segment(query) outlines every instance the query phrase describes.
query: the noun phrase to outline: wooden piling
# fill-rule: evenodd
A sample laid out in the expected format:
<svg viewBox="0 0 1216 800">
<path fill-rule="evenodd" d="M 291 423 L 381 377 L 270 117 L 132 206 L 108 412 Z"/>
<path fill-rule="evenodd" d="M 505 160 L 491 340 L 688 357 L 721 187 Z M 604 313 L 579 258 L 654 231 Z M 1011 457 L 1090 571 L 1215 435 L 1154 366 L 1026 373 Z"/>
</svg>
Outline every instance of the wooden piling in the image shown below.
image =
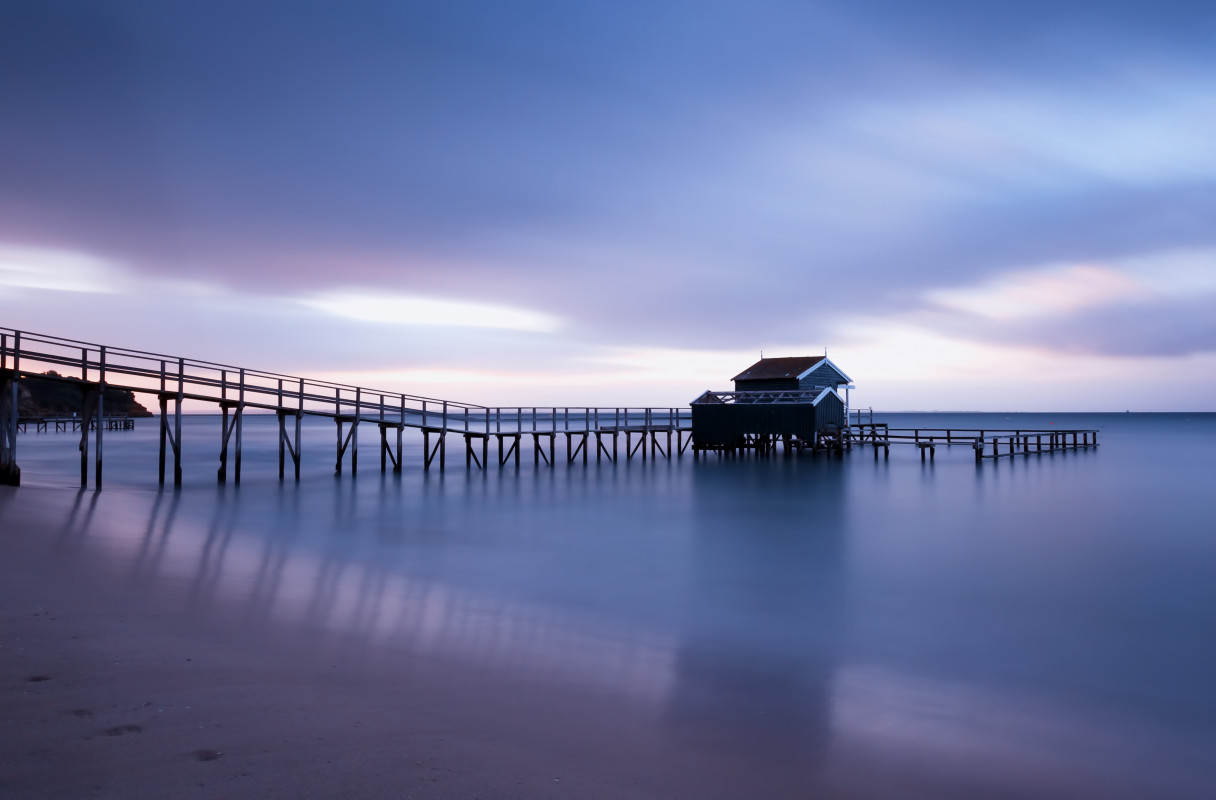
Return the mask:
<svg viewBox="0 0 1216 800">
<path fill-rule="evenodd" d="M 174 487 L 180 487 L 182 483 L 181 451 L 182 447 L 181 433 L 182 407 L 184 396 L 185 373 L 184 368 L 184 359 L 179 358 L 178 391 L 175 399 L 173 444 L 174 454 Z"/>
</svg>

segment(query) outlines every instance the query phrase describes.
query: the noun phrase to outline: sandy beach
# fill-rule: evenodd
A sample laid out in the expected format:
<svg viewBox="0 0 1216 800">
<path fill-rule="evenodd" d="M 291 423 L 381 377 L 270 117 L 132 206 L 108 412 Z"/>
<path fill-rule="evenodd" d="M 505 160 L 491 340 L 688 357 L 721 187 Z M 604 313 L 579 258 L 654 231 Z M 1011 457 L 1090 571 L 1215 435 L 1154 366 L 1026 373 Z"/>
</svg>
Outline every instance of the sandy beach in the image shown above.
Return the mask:
<svg viewBox="0 0 1216 800">
<path fill-rule="evenodd" d="M 397 650 L 352 649 L 323 631 L 271 635 L 249 629 L 222 609 L 203 615 L 165 613 L 179 603 L 141 588 L 116 584 L 64 546 L 63 531 L 37 518 L 38 498 L 52 504 L 55 491 L 24 488 L 21 502 L 6 488 L 0 536 L 0 612 L 4 624 L 0 660 L 4 690 L 0 727 L 0 795 L 8 797 L 460 797 L 464 798 L 615 797 L 792 796 L 807 777 L 789 764 L 756 762 L 705 742 L 679 747 L 656 731 L 654 714 L 604 694 L 485 672 Z"/>
</svg>

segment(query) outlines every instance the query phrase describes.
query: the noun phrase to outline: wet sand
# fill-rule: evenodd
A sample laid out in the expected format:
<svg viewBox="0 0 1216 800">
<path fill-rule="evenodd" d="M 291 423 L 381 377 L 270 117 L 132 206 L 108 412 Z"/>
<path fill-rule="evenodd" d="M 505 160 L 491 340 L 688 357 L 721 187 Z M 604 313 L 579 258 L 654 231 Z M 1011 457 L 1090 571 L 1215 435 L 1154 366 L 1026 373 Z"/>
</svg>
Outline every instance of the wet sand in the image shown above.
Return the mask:
<svg viewBox="0 0 1216 800">
<path fill-rule="evenodd" d="M 807 777 L 796 764 L 756 761 L 710 745 L 682 746 L 661 735 L 653 713 L 609 695 L 494 673 L 388 648 L 349 650 L 321 631 L 266 637 L 221 614 L 194 617 L 163 612 L 175 604 L 115 582 L 61 551 L 55 530 L 9 508 L 0 537 L 0 669 L 4 694 L 0 709 L 0 795 L 11 797 L 479 797 L 483 798 L 793 796 L 805 789 Z"/>
</svg>

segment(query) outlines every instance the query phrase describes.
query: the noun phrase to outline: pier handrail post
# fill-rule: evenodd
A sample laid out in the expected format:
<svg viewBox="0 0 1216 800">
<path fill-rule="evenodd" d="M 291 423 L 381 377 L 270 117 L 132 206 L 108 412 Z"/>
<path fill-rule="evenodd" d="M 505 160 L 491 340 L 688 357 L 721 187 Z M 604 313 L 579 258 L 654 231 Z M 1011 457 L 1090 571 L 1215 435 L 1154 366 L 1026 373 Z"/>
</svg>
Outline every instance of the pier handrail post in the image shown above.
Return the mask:
<svg viewBox="0 0 1216 800">
<path fill-rule="evenodd" d="M 402 454 L 403 434 L 405 415 L 405 397 L 402 393 L 400 397 L 400 423 L 396 427 L 396 458 L 394 464 L 394 473 L 401 473 L 403 469 L 403 458 Z"/>
<path fill-rule="evenodd" d="M 164 486 L 164 444 L 165 436 L 169 431 L 169 420 L 168 416 L 169 402 L 165 397 L 164 392 L 164 384 L 165 370 L 164 359 L 161 359 L 161 394 L 157 395 L 157 399 L 161 408 L 161 442 L 161 450 L 159 450 L 159 457 L 157 474 L 159 479 L 159 485 Z"/>
<path fill-rule="evenodd" d="M 351 454 L 351 472 L 352 478 L 357 476 L 358 434 L 357 430 L 361 415 L 361 389 L 356 386 L 355 411 L 354 417 L 349 434 Z"/>
<path fill-rule="evenodd" d="M 448 402 L 443 400 L 442 415 L 442 428 L 446 431 L 448 424 Z"/>
<path fill-rule="evenodd" d="M 86 383 L 88 379 L 88 371 L 87 348 L 82 348 L 81 352 L 82 370 L 81 380 Z"/>
<path fill-rule="evenodd" d="M 181 428 L 182 406 L 184 395 L 185 374 L 184 369 L 184 358 L 178 358 L 178 388 L 175 400 L 174 425 L 174 487 L 179 487 L 182 481 L 181 466 Z"/>
<path fill-rule="evenodd" d="M 106 355 L 106 347 L 102 345 L 99 349 L 99 382 L 96 417 L 97 423 L 95 439 L 95 489 L 100 490 L 102 486 L 103 452 L 104 406 Z"/>
<path fill-rule="evenodd" d="M 422 427 L 425 428 L 427 424 L 427 400 L 422 400 L 422 406 L 421 410 L 422 416 Z"/>
<path fill-rule="evenodd" d="M 10 417 L 9 421 L 10 428 L 8 432 L 9 440 L 8 455 L 10 468 L 15 471 L 17 467 L 16 449 L 18 429 L 19 411 L 19 397 L 18 380 L 20 368 L 21 340 L 21 331 L 16 331 L 14 335 L 13 374 L 10 383 Z M 85 437 L 87 442 L 87 431 Z"/>
<path fill-rule="evenodd" d="M 245 400 L 245 368 L 239 370 L 238 404 L 234 422 L 236 427 L 235 458 L 235 471 L 234 480 L 236 484 L 240 484 L 242 456 L 243 413 Z"/>
<path fill-rule="evenodd" d="M 301 431 L 304 406 L 305 386 L 304 378 L 299 378 L 298 410 L 295 425 L 294 470 L 294 476 L 297 483 L 300 479 L 301 466 L 302 458 L 302 450 Z"/>
<path fill-rule="evenodd" d="M 283 381 L 281 377 L 277 380 L 276 413 L 278 425 L 278 437 L 277 435 L 279 476 L 280 481 L 284 480 L 285 468 L 285 417 L 283 403 Z"/>
</svg>

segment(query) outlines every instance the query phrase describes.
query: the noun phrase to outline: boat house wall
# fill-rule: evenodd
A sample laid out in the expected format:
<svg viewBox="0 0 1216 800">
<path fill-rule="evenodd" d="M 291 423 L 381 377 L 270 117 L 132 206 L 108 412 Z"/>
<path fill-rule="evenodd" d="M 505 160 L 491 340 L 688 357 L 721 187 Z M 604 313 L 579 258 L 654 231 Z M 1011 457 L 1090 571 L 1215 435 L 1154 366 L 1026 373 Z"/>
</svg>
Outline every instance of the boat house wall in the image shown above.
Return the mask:
<svg viewBox="0 0 1216 800">
<path fill-rule="evenodd" d="M 832 390 L 822 394 L 817 402 L 779 403 L 728 403 L 698 400 L 691 405 L 692 415 L 693 439 L 697 446 L 737 446 L 747 434 L 763 434 L 777 436 L 794 436 L 806 442 L 815 442 L 817 434 L 829 427 L 841 427 L 845 424 L 843 400 Z"/>
</svg>

